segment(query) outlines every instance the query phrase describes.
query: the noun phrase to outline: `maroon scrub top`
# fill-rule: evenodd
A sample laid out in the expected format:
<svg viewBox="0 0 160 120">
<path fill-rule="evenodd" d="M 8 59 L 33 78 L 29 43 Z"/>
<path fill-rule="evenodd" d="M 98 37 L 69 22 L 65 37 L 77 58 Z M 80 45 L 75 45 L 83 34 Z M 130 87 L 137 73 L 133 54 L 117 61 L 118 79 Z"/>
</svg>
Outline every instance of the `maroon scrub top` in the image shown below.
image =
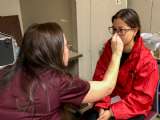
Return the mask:
<svg viewBox="0 0 160 120">
<path fill-rule="evenodd" d="M 33 120 L 61 120 L 61 117 L 63 109 L 65 103 L 69 103 L 76 106 L 79 106 L 88 92 L 90 88 L 90 86 L 89 82 L 82 80 L 77 77 L 73 76 L 73 81 L 70 87 L 68 88 L 69 79 L 65 76 L 61 76 L 59 75 L 53 74 L 52 75 L 50 71 L 46 72 L 40 76 L 40 78 L 47 88 L 50 104 L 50 113 L 47 106 L 48 105 L 47 100 L 47 98 L 44 90 L 41 85 L 38 85 L 36 92 L 35 109 L 35 113 L 33 117 Z M 25 105 L 27 104 L 26 98 L 26 94 L 22 93 L 20 82 L 24 77 L 21 71 L 19 71 L 12 80 L 0 98 L 0 120 L 31 120 L 32 117 L 31 106 L 30 106 L 26 109 Z"/>
</svg>

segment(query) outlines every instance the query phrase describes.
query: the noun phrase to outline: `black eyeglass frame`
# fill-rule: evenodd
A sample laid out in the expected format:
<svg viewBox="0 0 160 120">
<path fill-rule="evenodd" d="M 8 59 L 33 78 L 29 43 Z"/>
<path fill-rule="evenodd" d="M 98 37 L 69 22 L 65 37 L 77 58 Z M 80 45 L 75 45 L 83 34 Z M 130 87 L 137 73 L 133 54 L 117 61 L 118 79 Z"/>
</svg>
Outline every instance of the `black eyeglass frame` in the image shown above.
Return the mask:
<svg viewBox="0 0 160 120">
<path fill-rule="evenodd" d="M 126 32 L 130 30 L 133 30 L 135 28 L 132 28 L 128 29 L 123 29 L 121 30 L 125 30 L 125 34 L 124 35 L 118 34 L 121 36 L 127 35 L 126 34 Z M 110 28 L 114 29 L 112 28 L 114 27 L 108 27 L 109 32 L 112 34 L 114 34 L 110 32 Z M 119 34 L 119 31 L 120 30 L 116 29 L 116 33 L 118 31 Z"/>
</svg>

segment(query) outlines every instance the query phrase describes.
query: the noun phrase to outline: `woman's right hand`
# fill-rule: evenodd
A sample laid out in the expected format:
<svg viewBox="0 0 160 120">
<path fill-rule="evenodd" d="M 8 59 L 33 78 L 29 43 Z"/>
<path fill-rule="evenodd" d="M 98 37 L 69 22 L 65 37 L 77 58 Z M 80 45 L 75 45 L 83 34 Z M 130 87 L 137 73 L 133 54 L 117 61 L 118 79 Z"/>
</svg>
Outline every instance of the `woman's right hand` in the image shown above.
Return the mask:
<svg viewBox="0 0 160 120">
<path fill-rule="evenodd" d="M 116 53 L 117 54 L 121 56 L 122 55 L 123 47 L 124 47 L 123 42 L 119 36 L 119 35 L 116 34 L 118 33 L 115 33 L 112 38 L 111 43 L 112 54 Z"/>
</svg>

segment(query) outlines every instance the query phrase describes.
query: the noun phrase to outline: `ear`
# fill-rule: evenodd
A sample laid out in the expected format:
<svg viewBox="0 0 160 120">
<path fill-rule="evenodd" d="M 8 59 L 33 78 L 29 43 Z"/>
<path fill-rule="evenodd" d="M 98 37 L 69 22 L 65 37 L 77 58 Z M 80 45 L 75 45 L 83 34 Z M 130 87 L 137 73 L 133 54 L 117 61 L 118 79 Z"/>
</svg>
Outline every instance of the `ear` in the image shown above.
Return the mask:
<svg viewBox="0 0 160 120">
<path fill-rule="evenodd" d="M 138 31 L 138 28 L 134 28 L 134 35 L 135 37 Z"/>
</svg>

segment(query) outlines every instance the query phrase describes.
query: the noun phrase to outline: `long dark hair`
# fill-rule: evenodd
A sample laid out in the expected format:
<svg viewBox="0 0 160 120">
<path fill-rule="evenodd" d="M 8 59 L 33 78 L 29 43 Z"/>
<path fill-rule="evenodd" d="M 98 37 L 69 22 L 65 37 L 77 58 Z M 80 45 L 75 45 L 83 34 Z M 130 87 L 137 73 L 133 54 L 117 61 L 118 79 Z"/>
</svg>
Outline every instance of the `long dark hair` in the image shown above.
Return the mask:
<svg viewBox="0 0 160 120">
<path fill-rule="evenodd" d="M 28 97 L 28 101 L 27 106 L 34 105 L 36 94 L 37 84 L 41 85 L 45 92 L 46 93 L 49 111 L 50 111 L 49 97 L 48 94 L 47 89 L 45 84 L 43 84 L 39 76 L 41 74 L 45 71 L 50 70 L 55 74 L 68 75 L 70 79 L 70 85 L 72 81 L 72 75 L 67 72 L 63 61 L 64 43 L 64 36 L 63 32 L 61 28 L 58 24 L 54 23 L 45 23 L 41 24 L 34 24 L 29 27 L 26 31 L 23 38 L 22 44 L 20 48 L 19 54 L 15 64 L 9 66 L 5 68 L 6 70 L 0 76 L 0 94 L 2 97 L 5 90 L 16 74 L 17 72 L 22 71 L 22 76 L 25 75 L 20 81 L 21 85 L 22 91 Z M 34 108 L 33 106 L 32 113 L 34 113 Z"/>
<path fill-rule="evenodd" d="M 128 8 L 126 9 L 122 9 L 115 14 L 112 18 L 112 24 L 114 20 L 114 19 L 118 19 L 119 18 L 123 20 L 126 24 L 132 28 L 138 28 L 138 31 L 134 39 L 135 41 L 140 37 L 141 29 L 140 20 L 138 15 L 135 10 Z"/>
</svg>

